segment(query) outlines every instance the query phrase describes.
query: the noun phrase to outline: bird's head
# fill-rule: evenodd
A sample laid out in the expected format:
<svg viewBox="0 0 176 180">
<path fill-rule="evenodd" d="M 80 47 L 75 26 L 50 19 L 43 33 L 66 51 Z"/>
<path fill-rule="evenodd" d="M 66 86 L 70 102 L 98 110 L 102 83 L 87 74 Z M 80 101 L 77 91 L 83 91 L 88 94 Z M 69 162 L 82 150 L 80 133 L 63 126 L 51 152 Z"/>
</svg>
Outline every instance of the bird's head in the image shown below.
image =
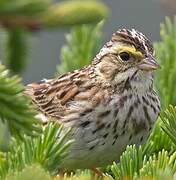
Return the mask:
<svg viewBox="0 0 176 180">
<path fill-rule="evenodd" d="M 96 72 L 100 79 L 104 79 L 105 82 L 109 82 L 109 84 L 119 84 L 122 82 L 128 81 L 130 82 L 135 81 L 132 85 L 136 86 L 135 82 L 139 85 L 136 85 L 139 87 L 144 85 L 149 86 L 152 84 L 153 78 L 153 71 L 160 67 L 156 61 L 154 55 L 154 51 L 153 46 L 149 39 L 141 33 L 133 29 L 132 30 L 122 29 L 115 32 L 112 36 L 111 40 L 105 44 L 96 57 L 93 62 Z"/>
</svg>

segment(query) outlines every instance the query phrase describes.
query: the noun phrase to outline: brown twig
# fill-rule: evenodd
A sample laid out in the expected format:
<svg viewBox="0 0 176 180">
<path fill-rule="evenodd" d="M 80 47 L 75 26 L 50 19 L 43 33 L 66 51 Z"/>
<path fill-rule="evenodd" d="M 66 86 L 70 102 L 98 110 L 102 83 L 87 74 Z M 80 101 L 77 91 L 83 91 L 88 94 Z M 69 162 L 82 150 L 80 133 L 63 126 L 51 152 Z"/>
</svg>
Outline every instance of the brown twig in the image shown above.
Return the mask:
<svg viewBox="0 0 176 180">
<path fill-rule="evenodd" d="M 0 23 L 3 27 L 8 28 L 20 27 L 25 28 L 29 30 L 37 30 L 41 28 L 42 24 L 40 20 L 32 17 L 22 16 L 0 16 Z"/>
</svg>

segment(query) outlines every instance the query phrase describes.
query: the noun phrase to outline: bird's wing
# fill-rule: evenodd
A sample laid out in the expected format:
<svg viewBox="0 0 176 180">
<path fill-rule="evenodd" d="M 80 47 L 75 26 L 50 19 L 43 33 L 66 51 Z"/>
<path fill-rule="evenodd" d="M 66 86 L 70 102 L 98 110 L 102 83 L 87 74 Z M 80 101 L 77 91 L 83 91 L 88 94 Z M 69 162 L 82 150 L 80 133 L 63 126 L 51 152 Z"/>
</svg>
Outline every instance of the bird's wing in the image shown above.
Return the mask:
<svg viewBox="0 0 176 180">
<path fill-rule="evenodd" d="M 94 74 L 92 70 L 88 69 L 83 69 L 80 71 L 75 71 L 71 73 L 68 73 L 58 78 L 50 80 L 44 80 L 40 82 L 27 85 L 25 92 L 26 95 L 30 96 L 33 102 L 41 112 L 41 113 L 47 117 L 51 117 L 60 120 L 64 121 L 68 121 L 86 113 L 89 112 L 103 100 L 105 93 L 95 81 Z"/>
</svg>

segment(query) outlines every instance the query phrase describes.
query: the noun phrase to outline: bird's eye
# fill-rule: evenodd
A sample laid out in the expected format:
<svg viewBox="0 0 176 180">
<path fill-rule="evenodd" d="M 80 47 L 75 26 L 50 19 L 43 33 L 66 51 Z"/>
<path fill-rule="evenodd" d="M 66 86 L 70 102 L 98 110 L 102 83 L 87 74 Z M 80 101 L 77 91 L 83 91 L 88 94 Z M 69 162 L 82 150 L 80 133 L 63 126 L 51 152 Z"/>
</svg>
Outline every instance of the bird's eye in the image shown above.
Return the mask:
<svg viewBox="0 0 176 180">
<path fill-rule="evenodd" d="M 120 60 L 127 61 L 130 59 L 130 54 L 126 52 L 123 52 L 119 53 L 119 57 L 122 59 Z"/>
</svg>

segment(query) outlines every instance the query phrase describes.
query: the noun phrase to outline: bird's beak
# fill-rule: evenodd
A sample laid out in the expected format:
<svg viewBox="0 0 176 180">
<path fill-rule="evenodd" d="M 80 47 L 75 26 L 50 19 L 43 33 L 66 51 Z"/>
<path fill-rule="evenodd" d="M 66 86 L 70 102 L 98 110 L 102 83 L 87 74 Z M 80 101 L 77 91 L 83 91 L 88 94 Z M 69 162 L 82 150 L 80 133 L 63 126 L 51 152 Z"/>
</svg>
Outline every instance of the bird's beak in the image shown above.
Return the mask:
<svg viewBox="0 0 176 180">
<path fill-rule="evenodd" d="M 157 69 L 161 68 L 159 64 L 158 64 L 153 56 L 150 56 L 142 60 L 140 64 L 138 66 L 139 69 L 147 71 L 157 70 Z"/>
</svg>

